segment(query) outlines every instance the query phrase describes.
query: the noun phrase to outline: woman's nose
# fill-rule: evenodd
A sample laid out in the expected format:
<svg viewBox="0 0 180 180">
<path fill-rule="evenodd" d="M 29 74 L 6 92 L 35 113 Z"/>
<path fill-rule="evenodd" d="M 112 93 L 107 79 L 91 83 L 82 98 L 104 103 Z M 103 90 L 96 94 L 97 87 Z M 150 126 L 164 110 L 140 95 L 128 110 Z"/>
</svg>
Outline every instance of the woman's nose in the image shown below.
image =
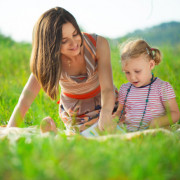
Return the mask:
<svg viewBox="0 0 180 180">
<path fill-rule="evenodd" d="M 75 40 L 73 39 L 74 38 L 70 39 L 70 45 L 74 45 L 75 44 Z"/>
</svg>

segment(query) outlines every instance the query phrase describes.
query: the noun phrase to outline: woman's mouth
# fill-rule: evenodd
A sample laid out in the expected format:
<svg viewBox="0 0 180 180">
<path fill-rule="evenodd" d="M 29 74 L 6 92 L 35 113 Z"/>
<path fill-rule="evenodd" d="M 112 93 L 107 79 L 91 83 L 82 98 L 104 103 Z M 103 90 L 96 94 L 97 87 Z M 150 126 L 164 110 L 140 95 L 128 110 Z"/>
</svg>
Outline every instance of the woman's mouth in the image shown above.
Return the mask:
<svg viewBox="0 0 180 180">
<path fill-rule="evenodd" d="M 72 51 L 76 51 L 78 49 L 78 45 L 74 46 L 76 47 L 69 49 Z"/>
</svg>

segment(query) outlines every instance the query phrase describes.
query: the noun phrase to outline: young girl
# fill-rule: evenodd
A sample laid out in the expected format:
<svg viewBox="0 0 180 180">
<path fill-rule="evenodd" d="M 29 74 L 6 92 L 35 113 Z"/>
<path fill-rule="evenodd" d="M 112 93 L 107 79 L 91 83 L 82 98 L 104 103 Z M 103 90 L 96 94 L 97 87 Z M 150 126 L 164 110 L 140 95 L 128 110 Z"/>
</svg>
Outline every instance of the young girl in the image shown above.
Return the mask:
<svg viewBox="0 0 180 180">
<path fill-rule="evenodd" d="M 121 57 L 122 69 L 125 73 L 126 77 L 129 82 L 121 86 L 119 92 L 119 106 L 117 112 L 113 115 L 119 117 L 120 123 L 123 122 L 127 125 L 127 131 L 134 131 L 141 130 L 149 128 L 162 127 L 175 123 L 179 120 L 180 115 L 177 103 L 175 99 L 175 94 L 173 89 L 171 85 L 167 82 L 163 81 L 157 77 L 155 77 L 152 73 L 153 68 L 161 62 L 161 53 L 158 49 L 152 48 L 143 40 L 140 39 L 136 40 L 130 41 L 123 46 L 121 50 Z M 167 112 L 171 112 L 169 117 Z"/>
</svg>

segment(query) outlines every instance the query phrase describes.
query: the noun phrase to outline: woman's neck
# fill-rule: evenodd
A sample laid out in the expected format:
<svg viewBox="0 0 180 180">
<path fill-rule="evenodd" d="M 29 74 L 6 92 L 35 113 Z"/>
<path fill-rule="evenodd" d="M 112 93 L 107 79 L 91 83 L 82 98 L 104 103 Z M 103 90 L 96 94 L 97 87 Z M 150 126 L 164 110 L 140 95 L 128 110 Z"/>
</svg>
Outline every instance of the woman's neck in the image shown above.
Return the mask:
<svg viewBox="0 0 180 180">
<path fill-rule="evenodd" d="M 69 60 L 72 61 L 76 61 L 83 57 L 84 52 L 83 54 L 83 48 L 81 47 L 79 54 L 78 54 L 75 56 L 70 56 L 62 54 L 61 57 L 61 59 L 65 61 Z"/>
<path fill-rule="evenodd" d="M 76 75 L 85 74 L 87 73 L 86 66 L 86 61 L 85 61 L 83 52 L 81 50 L 81 53 L 80 53 L 76 56 L 71 57 L 63 55 L 61 56 L 62 64 L 62 71 L 66 72 L 69 75 Z"/>
</svg>

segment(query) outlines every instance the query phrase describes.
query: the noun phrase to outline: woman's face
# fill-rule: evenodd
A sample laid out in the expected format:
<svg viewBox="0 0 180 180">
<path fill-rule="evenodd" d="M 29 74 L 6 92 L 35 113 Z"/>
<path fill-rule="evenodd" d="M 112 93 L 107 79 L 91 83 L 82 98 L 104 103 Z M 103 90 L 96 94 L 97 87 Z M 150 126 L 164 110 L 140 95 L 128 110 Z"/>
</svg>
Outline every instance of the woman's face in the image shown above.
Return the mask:
<svg viewBox="0 0 180 180">
<path fill-rule="evenodd" d="M 64 24 L 62 27 L 62 35 L 61 50 L 60 49 L 61 54 L 62 54 L 69 57 L 75 56 L 79 54 L 80 53 L 81 41 L 82 43 L 81 37 L 78 33 L 77 31 L 72 24 L 68 22 L 69 23 Z"/>
</svg>

